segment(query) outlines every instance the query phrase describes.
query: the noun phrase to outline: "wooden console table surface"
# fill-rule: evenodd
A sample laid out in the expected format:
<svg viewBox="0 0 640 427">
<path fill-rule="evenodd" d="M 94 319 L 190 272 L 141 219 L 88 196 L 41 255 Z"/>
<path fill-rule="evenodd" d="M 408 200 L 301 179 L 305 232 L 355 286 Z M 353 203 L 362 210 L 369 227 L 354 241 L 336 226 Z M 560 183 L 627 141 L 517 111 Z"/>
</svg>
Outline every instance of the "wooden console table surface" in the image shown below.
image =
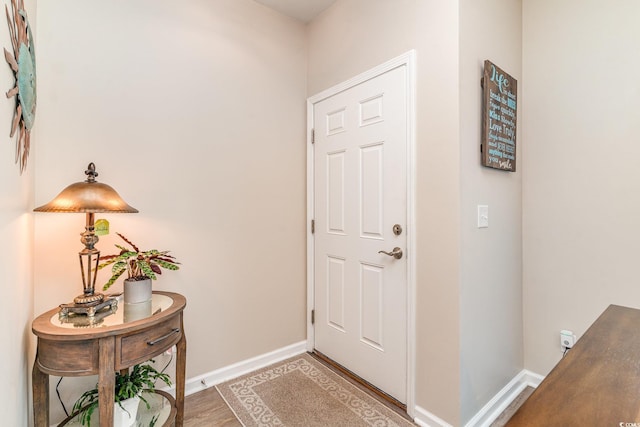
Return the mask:
<svg viewBox="0 0 640 427">
<path fill-rule="evenodd" d="M 98 375 L 99 409 L 100 427 L 111 427 L 113 423 L 115 372 L 124 370 L 136 364 L 142 363 L 158 355 L 176 345 L 176 410 L 175 427 L 182 427 L 184 414 L 184 399 L 186 356 L 186 339 L 183 327 L 183 311 L 187 301 L 182 295 L 166 292 L 154 292 L 153 301 L 159 300 L 164 303 L 163 308 L 151 314 L 127 319 L 127 311 L 122 303 L 118 308 L 119 313 L 104 318 L 104 322 L 93 327 L 76 327 L 67 323 L 61 324 L 58 320 L 58 308 L 49 311 L 36 318 L 32 324 L 32 331 L 38 338 L 36 359 L 33 368 L 33 391 L 34 423 L 35 427 L 49 427 L 49 375 L 62 376 L 75 376 Z"/>
<path fill-rule="evenodd" d="M 529 427 L 578 426 L 614 426 L 640 424 L 640 310 L 610 305 L 549 374 L 507 423 L 508 427 L 525 426 Z"/>
</svg>

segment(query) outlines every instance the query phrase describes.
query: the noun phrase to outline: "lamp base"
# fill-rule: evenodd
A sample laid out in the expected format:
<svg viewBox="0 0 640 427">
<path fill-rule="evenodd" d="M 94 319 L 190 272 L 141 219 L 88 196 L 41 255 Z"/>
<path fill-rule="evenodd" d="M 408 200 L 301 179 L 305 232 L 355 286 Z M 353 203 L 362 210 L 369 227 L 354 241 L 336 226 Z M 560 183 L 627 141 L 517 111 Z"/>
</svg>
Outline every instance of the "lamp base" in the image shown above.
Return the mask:
<svg viewBox="0 0 640 427">
<path fill-rule="evenodd" d="M 93 293 L 88 295 L 84 294 L 74 297 L 74 304 L 79 305 L 86 305 L 84 306 L 96 305 L 100 303 L 104 300 L 104 295 L 100 293 Z"/>
<path fill-rule="evenodd" d="M 89 317 L 93 317 L 97 313 L 107 309 L 107 308 L 112 312 L 116 311 L 118 302 L 116 298 L 105 298 L 107 299 L 100 298 L 96 300 L 85 303 L 78 303 L 77 300 L 79 297 L 73 300 L 77 302 L 66 304 L 61 304 L 59 315 L 61 317 L 67 316 L 70 314 L 78 314 L 85 315 Z"/>
</svg>

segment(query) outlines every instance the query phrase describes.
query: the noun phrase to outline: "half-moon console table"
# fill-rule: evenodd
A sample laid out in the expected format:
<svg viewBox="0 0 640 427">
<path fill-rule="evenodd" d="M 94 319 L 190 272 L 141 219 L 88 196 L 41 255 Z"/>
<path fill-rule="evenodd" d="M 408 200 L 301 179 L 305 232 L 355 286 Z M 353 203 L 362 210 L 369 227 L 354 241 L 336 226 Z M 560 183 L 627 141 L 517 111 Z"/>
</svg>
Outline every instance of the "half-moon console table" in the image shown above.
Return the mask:
<svg viewBox="0 0 640 427">
<path fill-rule="evenodd" d="M 37 353 L 33 368 L 33 391 L 34 427 L 49 427 L 49 375 L 62 376 L 77 376 L 98 375 L 99 409 L 100 427 L 109 427 L 113 425 L 115 373 L 144 362 L 177 345 L 176 370 L 175 427 L 183 427 L 186 356 L 186 339 L 183 327 L 183 311 L 187 301 L 181 294 L 165 292 L 154 292 L 151 304 L 147 307 L 120 303 L 115 313 L 104 314 L 100 313 L 93 318 L 77 316 L 59 318 L 59 308 L 50 310 L 36 318 L 32 324 L 32 331 L 37 337 Z"/>
</svg>

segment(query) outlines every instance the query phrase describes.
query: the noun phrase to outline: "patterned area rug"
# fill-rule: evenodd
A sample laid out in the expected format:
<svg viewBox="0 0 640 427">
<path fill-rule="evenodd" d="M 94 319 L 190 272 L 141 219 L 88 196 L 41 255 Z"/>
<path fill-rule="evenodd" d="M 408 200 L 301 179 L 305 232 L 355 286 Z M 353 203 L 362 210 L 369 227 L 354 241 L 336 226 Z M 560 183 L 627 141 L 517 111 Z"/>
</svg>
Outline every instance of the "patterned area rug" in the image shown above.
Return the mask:
<svg viewBox="0 0 640 427">
<path fill-rule="evenodd" d="M 415 425 L 327 368 L 306 353 L 218 385 L 217 389 L 245 427 L 268 427 L 272 426 L 309 427 L 343 426 L 356 427 L 362 426 L 389 427 L 403 427 Z"/>
</svg>

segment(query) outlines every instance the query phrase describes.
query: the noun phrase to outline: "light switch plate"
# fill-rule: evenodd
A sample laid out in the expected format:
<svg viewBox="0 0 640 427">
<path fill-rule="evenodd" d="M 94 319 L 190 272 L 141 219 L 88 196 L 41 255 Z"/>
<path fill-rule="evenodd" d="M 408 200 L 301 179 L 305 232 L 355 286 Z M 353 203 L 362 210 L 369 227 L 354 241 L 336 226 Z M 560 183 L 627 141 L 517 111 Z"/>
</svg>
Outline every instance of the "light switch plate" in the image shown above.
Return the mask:
<svg viewBox="0 0 640 427">
<path fill-rule="evenodd" d="M 477 206 L 478 212 L 478 216 L 477 223 L 478 228 L 485 228 L 489 227 L 489 210 L 488 205 L 479 205 Z"/>
</svg>

